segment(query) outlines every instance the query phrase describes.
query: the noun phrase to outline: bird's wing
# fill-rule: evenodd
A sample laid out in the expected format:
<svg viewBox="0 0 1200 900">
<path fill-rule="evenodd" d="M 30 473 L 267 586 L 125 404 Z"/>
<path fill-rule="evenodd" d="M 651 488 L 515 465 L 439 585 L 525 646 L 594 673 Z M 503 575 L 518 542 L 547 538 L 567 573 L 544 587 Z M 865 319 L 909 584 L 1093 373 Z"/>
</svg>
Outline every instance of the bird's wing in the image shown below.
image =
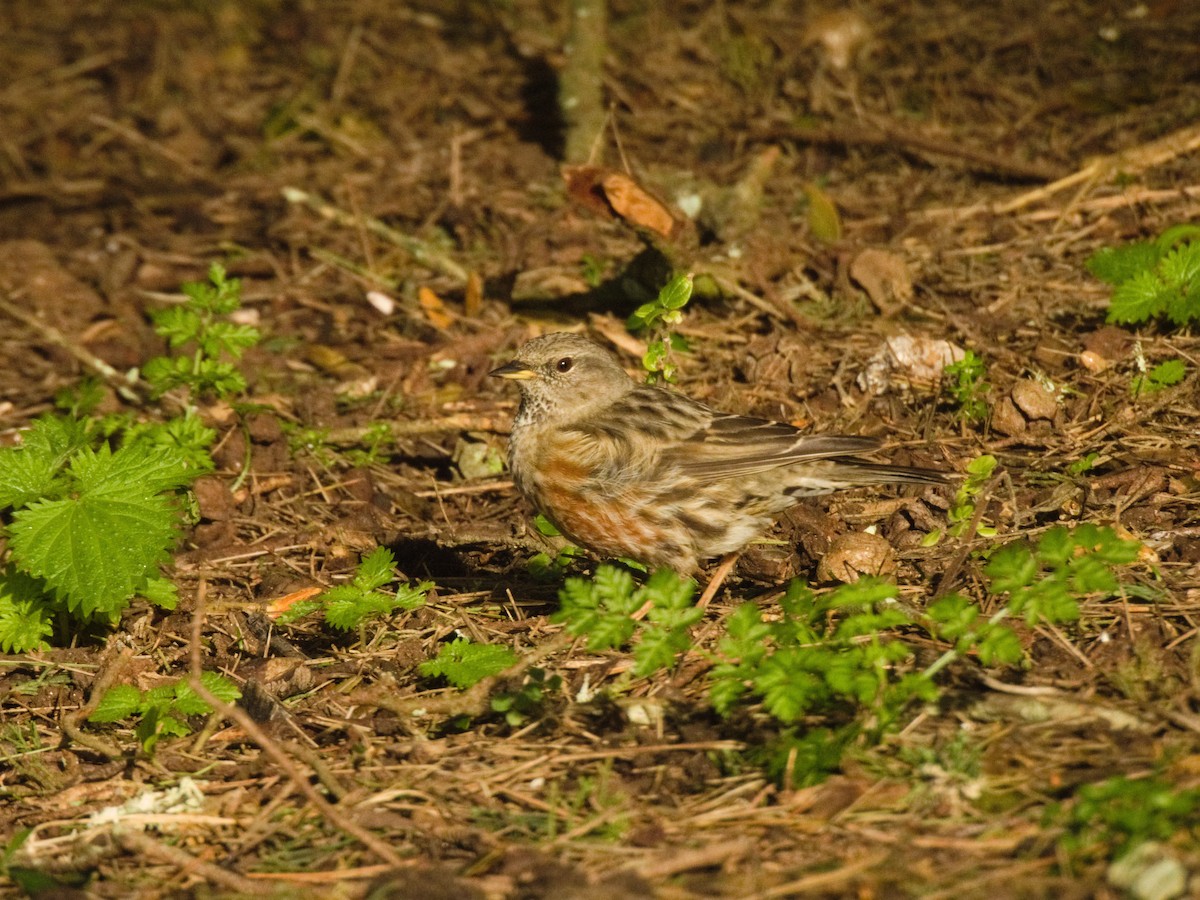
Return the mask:
<svg viewBox="0 0 1200 900">
<path fill-rule="evenodd" d="M 603 467 L 616 479 L 632 468 L 645 475 L 668 469 L 703 482 L 756 474 L 804 461 L 866 453 L 878 449 L 881 443 L 871 438 L 803 434 L 790 425 L 752 417 L 722 413 L 681 394 L 660 387 L 640 385 L 598 415 L 587 419 L 591 451 L 604 459 Z"/>
<path fill-rule="evenodd" d="M 667 457 L 686 475 L 701 480 L 712 480 L 751 475 L 807 461 L 848 456 L 874 451 L 880 447 L 880 441 L 864 437 L 825 435 L 804 435 L 792 426 L 751 417 L 726 414 L 715 414 L 706 427 L 697 430 L 672 448 Z"/>
</svg>

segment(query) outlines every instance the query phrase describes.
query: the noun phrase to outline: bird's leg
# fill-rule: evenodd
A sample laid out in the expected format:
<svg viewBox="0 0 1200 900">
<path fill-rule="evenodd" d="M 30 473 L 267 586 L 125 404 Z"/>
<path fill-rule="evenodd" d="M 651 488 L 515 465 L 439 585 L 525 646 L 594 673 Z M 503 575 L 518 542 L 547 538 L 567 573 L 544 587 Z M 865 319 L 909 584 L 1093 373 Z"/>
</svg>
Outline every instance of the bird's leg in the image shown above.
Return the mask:
<svg viewBox="0 0 1200 900">
<path fill-rule="evenodd" d="M 706 609 L 726 580 L 740 556 L 740 551 L 730 553 L 723 557 L 701 596 L 697 604 L 700 609 Z"/>
</svg>

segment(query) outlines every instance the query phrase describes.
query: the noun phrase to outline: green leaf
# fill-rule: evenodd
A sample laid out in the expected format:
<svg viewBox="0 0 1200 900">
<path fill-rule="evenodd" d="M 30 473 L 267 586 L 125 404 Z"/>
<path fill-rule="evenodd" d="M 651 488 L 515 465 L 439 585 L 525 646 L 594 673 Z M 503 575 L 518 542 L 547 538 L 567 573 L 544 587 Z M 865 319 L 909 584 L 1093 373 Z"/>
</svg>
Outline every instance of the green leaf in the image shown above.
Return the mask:
<svg viewBox="0 0 1200 900">
<path fill-rule="evenodd" d="M 1200 302 L 1196 302 L 1200 294 L 1200 241 L 1194 241 L 1172 249 L 1160 262 L 1158 272 L 1163 282 L 1171 290 L 1166 305 L 1166 314 L 1175 324 L 1185 324 L 1200 317 Z"/>
<path fill-rule="evenodd" d="M 99 723 L 108 723 L 121 721 L 132 717 L 140 711 L 142 696 L 142 692 L 132 685 L 115 685 L 105 692 L 101 697 L 95 709 L 88 717 L 89 721 Z"/>
<path fill-rule="evenodd" d="M 168 579 L 157 576 L 150 576 L 138 590 L 138 594 L 160 608 L 171 610 L 176 608 L 178 601 L 178 586 Z"/>
<path fill-rule="evenodd" d="M 0 450 L 0 508 L 23 506 L 36 499 L 61 496 L 65 490 L 65 483 L 58 474 L 72 454 L 88 444 L 89 438 L 86 423 L 72 417 L 62 416 L 45 416 L 34 421 L 23 436 L 21 446 Z"/>
<path fill-rule="evenodd" d="M 807 199 L 807 220 L 813 236 L 826 243 L 832 243 L 840 240 L 842 233 L 842 224 L 836 205 L 830 197 L 815 184 L 810 182 L 801 187 Z"/>
<path fill-rule="evenodd" d="M 63 481 L 59 476 L 61 462 L 50 456 L 33 452 L 25 447 L 0 449 L 0 509 L 12 507 L 18 509 L 37 499 L 48 496 L 59 496 L 63 491 Z"/>
<path fill-rule="evenodd" d="M 354 585 L 339 585 L 325 592 L 318 599 L 324 604 L 326 621 L 333 627 L 343 630 L 349 630 L 355 628 L 365 619 L 386 614 L 391 610 L 391 598 L 379 593 L 365 593 Z"/>
<path fill-rule="evenodd" d="M 387 549 L 383 547 L 378 547 L 361 560 L 359 569 L 353 580 L 354 585 L 364 591 L 374 591 L 394 581 L 393 569 L 395 565 L 394 555 Z"/>
<path fill-rule="evenodd" d="M 168 707 L 173 713 L 184 716 L 206 715 L 212 712 L 212 707 L 194 691 L 186 678 L 182 678 L 173 685 L 174 696 Z M 216 697 L 226 703 L 233 703 L 243 695 L 235 683 L 221 673 L 213 671 L 202 671 L 200 678 L 202 685 Z"/>
<path fill-rule="evenodd" d="M 1111 285 L 1120 285 L 1140 273 L 1153 270 L 1157 264 L 1162 252 L 1154 242 L 1139 242 L 1116 248 L 1107 247 L 1102 248 L 1092 255 L 1084 265 L 1097 278 Z"/>
<path fill-rule="evenodd" d="M 517 656 L 510 648 L 494 645 L 474 644 L 461 637 L 452 642 L 442 645 L 436 658 L 420 664 L 417 670 L 425 677 L 443 677 L 458 689 L 467 689 L 484 679 L 503 671 L 517 662 Z"/>
<path fill-rule="evenodd" d="M 547 517 L 540 513 L 534 516 L 533 522 L 536 529 L 542 536 L 555 537 L 561 536 L 561 532 Z"/>
<path fill-rule="evenodd" d="M 673 310 L 682 309 L 689 301 L 693 292 L 693 274 L 680 274 L 672 278 L 660 291 L 657 302 L 663 308 Z"/>
<path fill-rule="evenodd" d="M 161 336 L 167 339 L 171 347 L 178 347 L 194 339 L 200 331 L 202 326 L 201 321 L 192 308 L 184 305 L 179 305 L 166 308 L 154 314 L 155 331 Z"/>
<path fill-rule="evenodd" d="M 778 651 L 764 660 L 754 679 L 754 687 L 763 699 L 764 706 L 769 713 L 785 725 L 795 722 L 811 708 L 827 699 L 828 690 L 823 679 L 808 669 L 810 665 L 828 661 L 830 654 L 789 649 Z"/>
<path fill-rule="evenodd" d="M 1156 271 L 1148 270 L 1136 274 L 1128 280 L 1118 285 L 1112 295 L 1107 320 L 1112 323 L 1125 324 L 1135 324 L 1145 322 L 1163 312 L 1170 300 L 1170 290 L 1162 282 Z"/>
<path fill-rule="evenodd" d="M 72 458 L 69 469 L 78 490 L 97 498 L 121 498 L 133 495 L 150 495 L 185 487 L 192 483 L 198 473 L 190 468 L 179 453 L 169 448 L 139 444 L 113 451 L 105 444 L 95 451 L 84 447 Z"/>
<path fill-rule="evenodd" d="M 1177 384 L 1185 378 L 1187 371 L 1186 365 L 1182 359 L 1172 359 L 1160 364 L 1149 371 L 1146 376 L 1151 383 L 1151 389 L 1156 389 Z"/>
<path fill-rule="evenodd" d="M 997 625 L 988 629 L 979 644 L 977 650 L 980 660 L 985 666 L 1004 665 L 1017 665 L 1024 657 L 1024 650 L 1016 633 L 1009 626 Z"/>
<path fill-rule="evenodd" d="M 48 648 L 47 640 L 53 633 L 53 618 L 54 606 L 46 596 L 45 585 L 40 581 L 16 570 L 11 564 L 0 570 L 0 652 L 11 653 L 23 653 Z"/>
<path fill-rule="evenodd" d="M 72 610 L 86 617 L 98 612 L 113 617 L 122 603 L 143 585 L 154 566 L 164 560 L 177 532 L 178 512 L 167 496 L 139 494 L 132 490 L 123 498 L 108 490 L 101 497 L 86 493 L 72 499 L 39 501 L 15 513 L 10 528 L 12 554 L 22 569 L 42 579 Z"/>
</svg>

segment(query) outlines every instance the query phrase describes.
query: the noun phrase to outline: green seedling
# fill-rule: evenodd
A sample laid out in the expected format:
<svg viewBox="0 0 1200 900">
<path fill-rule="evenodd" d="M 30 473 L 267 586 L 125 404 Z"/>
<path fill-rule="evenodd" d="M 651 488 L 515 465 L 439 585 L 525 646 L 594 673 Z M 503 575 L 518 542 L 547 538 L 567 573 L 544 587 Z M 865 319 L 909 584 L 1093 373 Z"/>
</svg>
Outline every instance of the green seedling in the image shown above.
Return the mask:
<svg viewBox="0 0 1200 900">
<path fill-rule="evenodd" d="M 137 719 L 136 736 L 144 752 L 151 755 L 162 737 L 181 737 L 190 734 L 192 730 L 188 722 L 189 717 L 209 714 L 213 709 L 195 693 L 185 678 L 144 692 L 131 685 L 117 685 L 106 691 L 88 720 L 94 723 L 114 723 L 129 719 Z M 233 682 L 216 672 L 202 672 L 201 682 L 210 693 L 227 703 L 234 703 L 242 694 Z"/>
<path fill-rule="evenodd" d="M 229 321 L 227 317 L 241 307 L 241 280 L 227 278 L 224 268 L 214 263 L 210 268 L 208 282 L 186 283 L 182 289 L 187 298 L 185 303 L 164 310 L 154 315 L 155 330 L 168 341 L 172 349 L 188 346 L 192 348 L 190 355 L 153 358 L 142 367 L 142 375 L 157 396 L 178 387 L 184 388 L 195 401 L 204 396 L 226 397 L 244 392 L 247 386 L 246 379 L 234 362 L 249 348 L 258 343 L 261 337 L 257 329 Z"/>
<path fill-rule="evenodd" d="M 420 664 L 417 669 L 422 676 L 430 678 L 441 677 L 460 690 L 468 689 L 484 679 L 500 673 L 517 662 L 516 654 L 509 648 L 497 645 L 477 644 L 460 637 L 449 643 L 441 644 L 437 658 Z"/>
<path fill-rule="evenodd" d="M 1154 240 L 1137 242 L 1115 248 L 1102 248 L 1088 259 L 1086 266 L 1093 275 L 1113 287 L 1108 316 L 1108 322 L 1123 324 L 1143 324 L 1156 319 L 1165 319 L 1179 327 L 1200 319 L 1200 226 L 1188 224 L 1169 228 Z"/>
<path fill-rule="evenodd" d="M 301 601 L 289 608 L 278 620 L 283 624 L 292 623 L 309 614 L 320 611 L 329 625 L 343 631 L 359 628 L 367 621 L 389 615 L 397 611 L 411 611 L 424 606 L 428 592 L 433 588 L 433 582 L 423 582 L 415 586 L 403 584 L 391 591 L 380 590 L 395 581 L 393 554 L 385 548 L 379 547 L 362 559 L 359 568 L 349 583 L 336 586 L 309 600 Z"/>
<path fill-rule="evenodd" d="M 968 350 L 961 359 L 945 366 L 943 388 L 957 407 L 957 414 L 963 419 L 969 421 L 982 421 L 987 417 L 988 407 L 984 397 L 990 390 L 990 385 L 986 380 L 986 368 L 983 360 L 972 351 Z"/>
<path fill-rule="evenodd" d="M 673 382 L 676 374 L 676 367 L 672 360 L 672 352 L 687 351 L 686 341 L 680 336 L 671 332 L 670 328 L 682 321 L 682 311 L 692 296 L 694 277 L 690 274 L 675 276 L 663 287 L 655 300 L 641 306 L 628 318 L 627 327 L 634 332 L 648 331 L 656 337 L 648 342 L 648 349 L 643 358 L 643 365 L 650 383 L 661 381 Z"/>
</svg>

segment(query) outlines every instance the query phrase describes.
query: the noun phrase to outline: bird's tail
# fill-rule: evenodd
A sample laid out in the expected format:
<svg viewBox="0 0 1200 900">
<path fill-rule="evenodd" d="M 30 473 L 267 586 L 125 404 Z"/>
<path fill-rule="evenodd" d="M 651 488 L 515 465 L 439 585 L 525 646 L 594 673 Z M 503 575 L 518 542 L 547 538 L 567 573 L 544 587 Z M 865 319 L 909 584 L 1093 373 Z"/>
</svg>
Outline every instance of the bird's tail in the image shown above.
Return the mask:
<svg viewBox="0 0 1200 900">
<path fill-rule="evenodd" d="M 951 480 L 947 473 L 925 468 L 876 463 L 851 457 L 813 462 L 798 475 L 785 493 L 795 497 L 812 496 L 854 487 L 876 484 L 945 484 Z"/>
</svg>

